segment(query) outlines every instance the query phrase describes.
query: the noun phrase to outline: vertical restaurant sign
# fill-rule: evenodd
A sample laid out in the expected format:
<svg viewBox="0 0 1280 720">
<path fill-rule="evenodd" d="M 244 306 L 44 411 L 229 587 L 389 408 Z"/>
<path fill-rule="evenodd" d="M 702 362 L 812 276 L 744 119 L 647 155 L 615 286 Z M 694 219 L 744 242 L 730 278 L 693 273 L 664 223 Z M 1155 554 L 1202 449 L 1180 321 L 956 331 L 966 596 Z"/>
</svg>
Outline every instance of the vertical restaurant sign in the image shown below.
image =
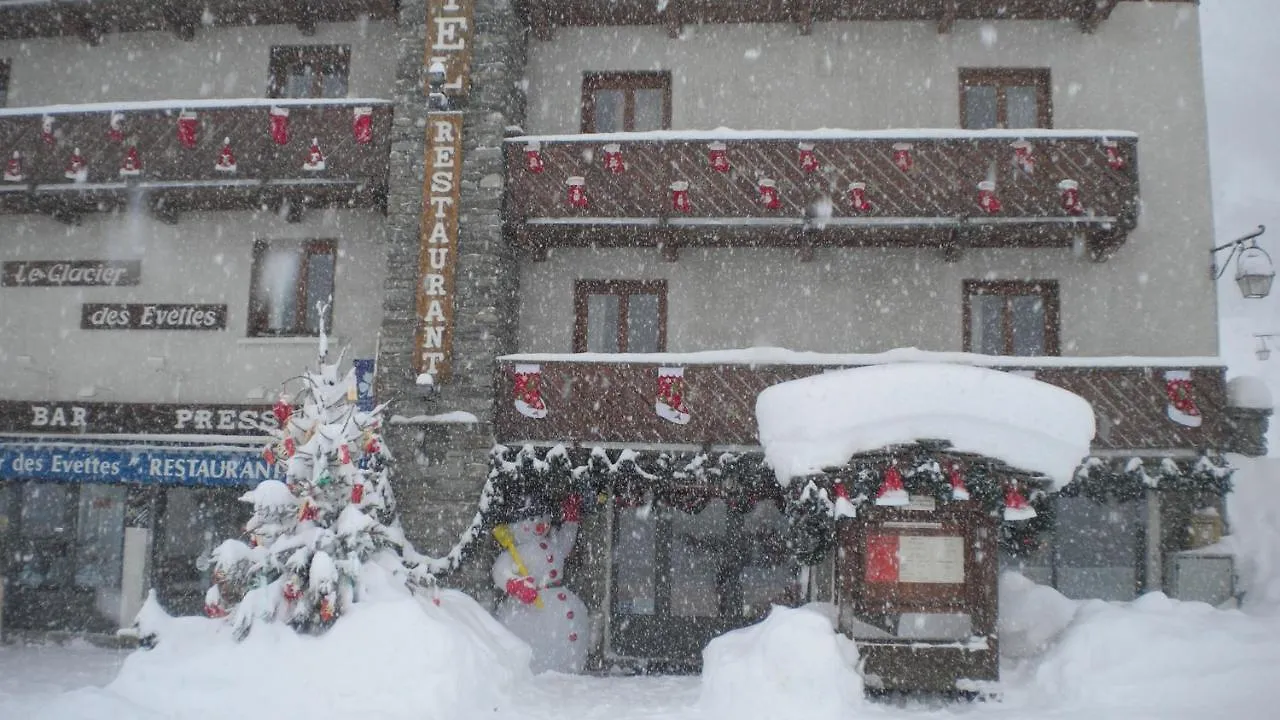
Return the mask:
<svg viewBox="0 0 1280 720">
<path fill-rule="evenodd" d="M 423 214 L 420 227 L 419 279 L 416 299 L 417 323 L 415 341 L 414 368 L 419 373 L 430 373 L 438 380 L 447 380 L 451 372 L 451 357 L 454 323 L 455 272 L 458 245 L 460 184 L 461 178 L 462 114 L 458 112 L 430 112 L 427 118 L 424 197 Z"/>
<path fill-rule="evenodd" d="M 428 69 L 438 62 L 445 67 L 444 94 L 455 97 L 466 95 L 469 90 L 470 79 L 469 75 L 474 21 L 474 0 L 427 0 L 427 41 L 425 65 Z"/>
</svg>

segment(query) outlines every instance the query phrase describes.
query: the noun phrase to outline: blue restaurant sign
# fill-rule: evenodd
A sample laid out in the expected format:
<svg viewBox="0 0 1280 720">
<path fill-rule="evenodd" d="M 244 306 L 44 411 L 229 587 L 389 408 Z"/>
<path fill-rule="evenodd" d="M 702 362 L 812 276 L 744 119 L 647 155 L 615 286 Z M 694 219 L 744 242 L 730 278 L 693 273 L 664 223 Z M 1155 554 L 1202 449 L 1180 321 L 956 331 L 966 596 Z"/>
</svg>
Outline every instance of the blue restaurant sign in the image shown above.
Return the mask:
<svg viewBox="0 0 1280 720">
<path fill-rule="evenodd" d="M 63 482 L 106 483 L 127 483 L 157 485 L 254 486 L 261 481 L 280 478 L 280 468 L 267 463 L 256 448 L 243 449 L 223 446 L 207 448 L 148 446 L 94 445 L 61 443 L 0 443 L 0 479 Z"/>
</svg>

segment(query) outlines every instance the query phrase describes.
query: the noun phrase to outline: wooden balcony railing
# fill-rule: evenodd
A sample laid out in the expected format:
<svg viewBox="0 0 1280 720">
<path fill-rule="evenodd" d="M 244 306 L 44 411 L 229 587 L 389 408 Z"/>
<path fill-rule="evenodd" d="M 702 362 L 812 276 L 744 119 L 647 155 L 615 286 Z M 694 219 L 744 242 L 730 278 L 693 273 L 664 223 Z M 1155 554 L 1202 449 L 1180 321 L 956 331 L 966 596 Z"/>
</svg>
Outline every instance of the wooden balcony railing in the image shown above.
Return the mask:
<svg viewBox="0 0 1280 720">
<path fill-rule="evenodd" d="M 185 39 L 192 39 L 198 28 L 212 26 L 295 24 L 306 34 L 314 33 L 316 23 L 351 21 L 364 17 L 386 19 L 397 17 L 398 0 L 206 0 L 196 3 L 178 0 L 0 0 L 0 40 L 69 35 L 96 44 L 105 32 L 148 31 L 170 31 Z"/>
<path fill-rule="evenodd" d="M 1082 237 L 1100 259 L 1120 244 L 1136 223 L 1138 207 L 1137 140 L 1131 133 L 1080 131 L 949 131 L 879 132 L 671 132 L 515 137 L 505 144 L 508 171 L 507 206 L 517 243 L 535 250 L 556 245 L 660 245 L 664 247 L 751 244 L 799 245 L 893 245 L 942 247 L 1065 246 Z"/>
<path fill-rule="evenodd" d="M 760 392 L 771 385 L 833 369 L 893 361 L 895 353 L 873 356 L 828 356 L 831 361 L 815 360 L 813 354 L 795 354 L 803 364 L 783 364 L 778 357 L 764 356 L 723 363 L 723 353 L 692 354 L 592 356 L 577 361 L 573 355 L 520 355 L 501 357 L 496 382 L 495 432 L 500 443 L 571 444 L 615 443 L 633 445 L 757 447 L 755 401 Z M 1013 371 L 1033 372 L 1036 379 L 1072 391 L 1092 404 L 1099 427 L 1094 449 L 1130 452 L 1223 449 L 1227 436 L 1225 369 L 1208 359 L 1081 358 L 1001 358 L 947 353 L 932 356 Z M 690 418 L 687 424 L 673 423 L 655 413 L 659 367 L 683 367 L 683 398 Z M 1172 418 L 1165 373 L 1190 370 L 1192 399 L 1201 416 L 1196 428 Z M 545 418 L 530 418 L 516 409 L 517 368 L 526 373 L 533 365 L 540 374 L 537 381 L 546 411 Z"/>
<path fill-rule="evenodd" d="M 187 209 L 226 209 L 272 207 L 287 202 L 291 211 L 320 206 L 375 207 L 385 203 L 392 106 L 380 100 L 252 100 L 167 101 L 0 109 L 0 160 L 6 172 L 0 183 L 0 213 L 48 212 L 61 217 L 111 209 L 143 194 L 152 208 L 171 213 Z M 73 154 L 84 163 L 80 178 L 68 177 Z M 323 157 L 323 164 L 310 163 L 313 140 Z M 223 146 L 229 146 L 235 169 L 229 168 Z M 131 157 L 138 171 L 129 172 Z M 285 128 L 288 140 L 276 133 Z"/>
<path fill-rule="evenodd" d="M 662 2 L 647 0 L 611 0 L 607 4 L 596 0 L 519 0 L 519 5 L 538 39 L 549 40 L 557 26 L 664 25 L 671 37 L 678 37 L 683 24 L 740 23 L 795 23 L 804 35 L 810 34 L 813 22 L 870 20 L 875 21 L 928 21 L 936 23 L 939 33 L 949 32 L 957 20 L 1073 20 L 1085 32 L 1092 32 L 1109 17 L 1119 0 L 731 0 L 669 0 Z"/>
</svg>

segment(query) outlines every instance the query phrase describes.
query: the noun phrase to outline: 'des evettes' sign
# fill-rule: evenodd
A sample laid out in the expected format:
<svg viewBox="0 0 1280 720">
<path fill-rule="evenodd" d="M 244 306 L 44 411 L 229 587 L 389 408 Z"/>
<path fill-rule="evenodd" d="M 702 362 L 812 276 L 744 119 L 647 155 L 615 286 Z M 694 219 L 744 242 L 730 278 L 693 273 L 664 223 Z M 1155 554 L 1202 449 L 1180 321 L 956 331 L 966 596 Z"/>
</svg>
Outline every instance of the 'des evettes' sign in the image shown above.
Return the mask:
<svg viewBox="0 0 1280 720">
<path fill-rule="evenodd" d="M 6 287 L 71 287 L 94 286 L 130 286 L 139 284 L 141 276 L 141 260 L 112 261 L 108 260 L 45 260 L 41 261 L 5 261 L 0 269 L 0 284 Z"/>
<path fill-rule="evenodd" d="M 81 329 L 92 330 L 224 330 L 226 326 L 227 304 L 93 304 L 87 303 L 82 305 Z"/>
</svg>

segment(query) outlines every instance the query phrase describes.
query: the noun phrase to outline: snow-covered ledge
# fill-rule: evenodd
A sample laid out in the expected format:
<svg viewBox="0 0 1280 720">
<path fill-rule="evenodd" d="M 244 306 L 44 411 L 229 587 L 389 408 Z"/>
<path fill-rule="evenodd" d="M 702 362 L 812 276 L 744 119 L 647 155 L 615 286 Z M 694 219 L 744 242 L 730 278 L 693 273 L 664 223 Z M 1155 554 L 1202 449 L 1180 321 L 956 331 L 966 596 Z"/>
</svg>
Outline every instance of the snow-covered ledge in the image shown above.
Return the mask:
<svg viewBox="0 0 1280 720">
<path fill-rule="evenodd" d="M 499 361 L 536 363 L 551 362 L 691 365 L 776 365 L 859 366 L 905 363 L 932 363 L 989 367 L 1033 368 L 1038 367 L 1088 368 L 1111 367 L 1166 367 L 1171 368 L 1222 367 L 1226 364 L 1220 357 L 1198 356 L 1159 357 L 1127 356 L 1066 357 L 1058 356 L 996 356 L 962 352 L 942 352 L 921 350 L 916 348 L 899 348 L 880 353 L 825 353 L 798 351 L 775 347 L 754 347 L 748 348 L 672 353 L 525 353 L 502 356 Z"/>
<path fill-rule="evenodd" d="M 822 140 L 952 140 L 956 139 L 981 140 L 1056 139 L 1060 138 L 1081 139 L 1096 138 L 1119 139 L 1137 139 L 1137 134 L 1131 131 L 1112 129 L 1041 129 L 1037 128 L 970 130 L 947 128 L 860 130 L 825 128 L 810 130 L 741 130 L 722 127 L 711 130 L 658 130 L 652 131 L 579 134 L 528 135 L 506 138 L 507 144 L 552 143 L 583 143 L 597 145 L 613 142 L 644 141 L 695 141 Z"/>
<path fill-rule="evenodd" d="M 1095 428 L 1094 410 L 1086 400 L 1066 390 L 1026 377 L 985 368 L 931 363 L 865 366 L 820 374 L 771 386 L 760 393 L 755 406 L 759 433 L 766 460 L 781 480 L 812 474 L 847 463 L 853 455 L 926 439 L 948 440 L 953 450 L 996 458 L 1013 467 L 1046 475 L 1059 489 L 1069 483 L 1082 460 L 1089 455 Z"/>
</svg>

